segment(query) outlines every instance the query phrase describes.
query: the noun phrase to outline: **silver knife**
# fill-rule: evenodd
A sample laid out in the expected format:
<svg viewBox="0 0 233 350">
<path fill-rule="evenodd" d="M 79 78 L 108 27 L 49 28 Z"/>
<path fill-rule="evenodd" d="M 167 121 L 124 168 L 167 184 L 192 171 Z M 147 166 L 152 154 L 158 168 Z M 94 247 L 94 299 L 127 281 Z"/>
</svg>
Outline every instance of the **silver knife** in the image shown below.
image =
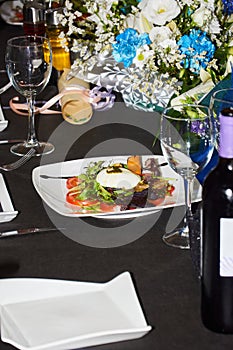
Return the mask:
<svg viewBox="0 0 233 350">
<path fill-rule="evenodd" d="M 18 139 L 12 139 L 8 140 L 0 140 L 0 144 L 5 144 L 18 143 L 23 142 L 26 140 Z"/>
<path fill-rule="evenodd" d="M 21 229 L 9 231 L 0 232 L 0 238 L 5 237 L 19 235 L 23 235 L 31 233 L 41 232 L 56 231 L 61 230 L 61 228 L 54 228 L 48 227 L 50 228 L 43 227 L 45 228 L 33 228 Z"/>
</svg>

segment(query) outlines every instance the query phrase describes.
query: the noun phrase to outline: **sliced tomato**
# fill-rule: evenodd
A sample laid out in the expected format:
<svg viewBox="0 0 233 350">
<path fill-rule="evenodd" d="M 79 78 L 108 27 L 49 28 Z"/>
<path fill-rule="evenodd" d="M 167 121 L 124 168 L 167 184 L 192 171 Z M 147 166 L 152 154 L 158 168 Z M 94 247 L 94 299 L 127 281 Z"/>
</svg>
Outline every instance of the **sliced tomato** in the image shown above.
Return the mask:
<svg viewBox="0 0 233 350">
<path fill-rule="evenodd" d="M 68 179 L 67 178 L 66 184 L 66 186 L 69 190 L 70 189 L 77 186 L 80 182 L 79 178 L 77 177 L 72 177 Z"/>
<path fill-rule="evenodd" d="M 167 192 L 169 196 L 173 196 L 172 195 L 175 189 L 175 186 L 174 186 L 170 184 L 167 186 Z"/>
<path fill-rule="evenodd" d="M 165 198 L 158 198 L 154 200 L 150 199 L 149 198 L 148 202 L 154 205 L 155 206 L 157 206 L 164 202 Z"/>
<path fill-rule="evenodd" d="M 87 200 L 82 200 L 81 202 L 83 207 L 91 207 L 99 204 L 99 201 L 98 200 L 90 199 L 85 199 Z"/>
<path fill-rule="evenodd" d="M 98 202 L 100 201 L 92 199 L 80 200 L 78 197 L 77 193 L 73 192 L 74 191 L 69 191 L 66 196 L 66 201 L 71 204 L 74 205 L 81 207 L 91 207 L 96 205 L 100 203 Z"/>
<path fill-rule="evenodd" d="M 120 206 L 119 206 L 115 204 L 110 204 L 103 202 L 100 203 L 100 208 L 101 212 L 112 212 L 117 211 L 115 210 L 119 207 L 120 209 Z"/>
<path fill-rule="evenodd" d="M 71 191 L 67 193 L 66 196 L 66 201 L 71 204 L 78 206 L 82 207 L 80 206 L 82 206 L 82 202 L 78 199 L 77 194 L 77 193 Z"/>
</svg>

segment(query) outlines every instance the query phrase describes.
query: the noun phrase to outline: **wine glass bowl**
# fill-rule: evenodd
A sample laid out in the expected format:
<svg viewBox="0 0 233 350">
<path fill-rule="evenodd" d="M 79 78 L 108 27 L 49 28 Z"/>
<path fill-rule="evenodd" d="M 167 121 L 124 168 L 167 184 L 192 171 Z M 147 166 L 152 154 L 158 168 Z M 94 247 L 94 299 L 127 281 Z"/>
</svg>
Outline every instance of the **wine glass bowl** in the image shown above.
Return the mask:
<svg viewBox="0 0 233 350">
<path fill-rule="evenodd" d="M 11 147 L 11 152 L 21 156 L 27 153 L 29 148 L 33 147 L 37 156 L 44 154 L 50 153 L 54 150 L 54 146 L 46 142 L 39 142 L 36 135 L 35 128 L 34 106 L 36 95 L 38 94 L 44 89 L 48 82 L 51 74 L 52 66 L 52 55 L 48 39 L 40 36 L 22 36 L 20 37 L 16 37 L 8 40 L 7 44 L 5 62 L 6 60 L 6 67 L 9 78 L 12 84 L 17 91 L 26 98 L 28 109 L 28 136 L 26 141 Z"/>
<path fill-rule="evenodd" d="M 198 172 L 204 168 L 211 158 L 214 147 L 214 130 L 209 108 L 205 106 L 197 105 L 189 105 L 185 105 L 175 106 L 167 108 L 163 111 L 161 118 L 161 125 L 160 138 L 162 151 L 165 158 L 172 169 L 182 177 L 184 181 L 185 197 L 186 212 L 184 220 L 184 226 L 170 233 L 166 233 L 163 237 L 164 242 L 172 246 L 187 249 L 189 248 L 189 235 L 188 218 L 192 216 L 191 205 L 191 194 L 193 181 Z"/>
</svg>

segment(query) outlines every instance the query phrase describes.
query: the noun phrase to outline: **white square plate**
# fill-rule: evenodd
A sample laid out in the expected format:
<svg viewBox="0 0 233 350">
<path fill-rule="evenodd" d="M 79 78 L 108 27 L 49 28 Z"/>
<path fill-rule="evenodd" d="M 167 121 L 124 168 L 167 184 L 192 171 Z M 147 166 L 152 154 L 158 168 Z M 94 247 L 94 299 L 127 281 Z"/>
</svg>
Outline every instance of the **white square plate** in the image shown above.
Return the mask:
<svg viewBox="0 0 233 350">
<path fill-rule="evenodd" d="M 91 162 L 104 161 L 106 165 L 115 162 L 121 162 L 126 164 L 128 156 L 114 156 L 112 157 L 104 157 L 80 159 L 45 165 L 40 166 L 34 169 L 32 175 L 32 180 L 35 188 L 40 196 L 47 205 L 61 215 L 71 217 L 76 217 L 93 216 L 107 219 L 130 218 L 144 215 L 148 215 L 157 212 L 162 209 L 176 206 L 183 205 L 185 201 L 184 192 L 184 186 L 182 177 L 173 171 L 168 165 L 161 167 L 162 177 L 171 179 L 171 183 L 176 187 L 171 197 L 166 197 L 165 201 L 160 205 L 122 211 L 105 213 L 103 212 L 95 213 L 97 212 L 80 213 L 77 208 L 73 208 L 66 203 L 66 194 L 68 191 L 66 187 L 66 180 L 57 178 L 56 177 L 77 176 L 85 172 L 85 167 Z M 195 178 L 194 187 L 192 194 L 192 200 L 193 202 L 201 200 L 201 187 L 198 181 Z M 144 165 L 148 158 L 152 158 L 157 159 L 159 164 L 164 163 L 165 161 L 164 157 L 159 155 L 150 155 L 142 156 L 142 162 Z M 41 175 L 46 175 L 56 178 L 48 179 L 42 178 Z"/>
<path fill-rule="evenodd" d="M 125 272 L 105 284 L 39 279 L 6 279 L 0 280 L 1 324 L 1 337 L 3 341 L 11 344 L 19 349 L 26 350 L 68 350 L 138 338 L 143 336 L 151 330 L 151 326 L 148 326 L 136 294 L 129 272 Z"/>
<path fill-rule="evenodd" d="M 1 212 L 0 210 L 0 223 L 6 222 L 10 221 L 14 219 L 18 213 L 18 211 L 15 211 L 11 201 L 10 196 L 6 187 L 4 179 L 2 174 L 0 174 L 0 202 L 2 210 Z"/>
</svg>

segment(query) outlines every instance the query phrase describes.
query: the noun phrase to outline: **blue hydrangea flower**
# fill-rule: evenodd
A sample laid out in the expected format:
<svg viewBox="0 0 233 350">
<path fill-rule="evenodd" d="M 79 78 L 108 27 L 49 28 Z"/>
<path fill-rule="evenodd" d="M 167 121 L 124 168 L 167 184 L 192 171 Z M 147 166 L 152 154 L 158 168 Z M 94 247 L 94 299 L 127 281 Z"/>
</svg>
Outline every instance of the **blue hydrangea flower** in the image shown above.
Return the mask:
<svg viewBox="0 0 233 350">
<path fill-rule="evenodd" d="M 148 44 L 152 43 L 151 42 L 147 33 L 142 34 L 138 34 L 136 30 L 131 28 L 127 28 L 124 32 L 116 36 L 116 43 L 112 44 L 113 50 L 113 55 L 114 59 L 118 62 L 122 62 L 123 63 L 125 67 L 129 67 L 132 63 L 134 58 L 136 55 L 137 49 L 142 46 Z"/>
<path fill-rule="evenodd" d="M 181 38 L 178 42 L 180 53 L 185 55 L 185 59 L 181 63 L 184 68 L 188 68 L 193 69 L 194 73 L 198 74 L 201 68 L 201 67 L 205 69 L 209 61 L 213 58 L 215 50 L 215 46 L 207 36 L 206 32 L 199 30 L 192 29 L 189 34 L 190 35 L 185 35 L 181 37 Z"/>
<path fill-rule="evenodd" d="M 228 15 L 229 15 L 233 14 L 233 1 L 231 0 L 222 0 L 222 2 L 224 7 L 223 11 Z"/>
</svg>

